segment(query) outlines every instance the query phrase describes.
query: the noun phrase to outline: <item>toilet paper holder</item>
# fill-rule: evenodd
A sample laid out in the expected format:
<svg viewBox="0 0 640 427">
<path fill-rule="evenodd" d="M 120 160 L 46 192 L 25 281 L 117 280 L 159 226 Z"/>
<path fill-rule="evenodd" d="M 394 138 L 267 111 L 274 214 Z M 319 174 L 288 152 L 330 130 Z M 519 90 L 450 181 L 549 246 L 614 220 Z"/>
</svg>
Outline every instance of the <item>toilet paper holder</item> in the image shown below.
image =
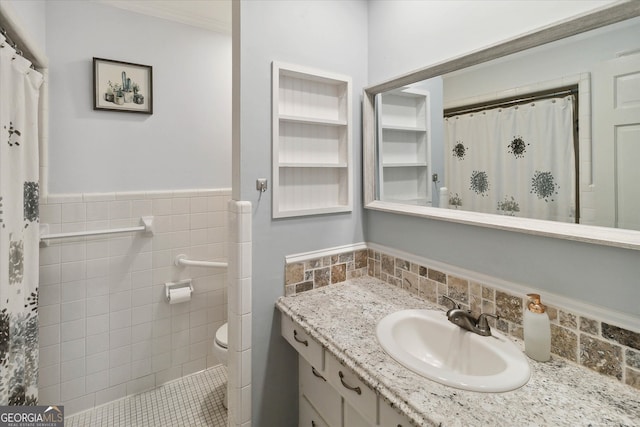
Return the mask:
<svg viewBox="0 0 640 427">
<path fill-rule="evenodd" d="M 169 282 L 165 283 L 165 293 L 166 301 L 170 303 L 170 291 L 173 290 L 183 288 L 189 288 L 192 294 L 194 290 L 192 283 L 192 279 L 186 279 L 176 282 Z"/>
</svg>

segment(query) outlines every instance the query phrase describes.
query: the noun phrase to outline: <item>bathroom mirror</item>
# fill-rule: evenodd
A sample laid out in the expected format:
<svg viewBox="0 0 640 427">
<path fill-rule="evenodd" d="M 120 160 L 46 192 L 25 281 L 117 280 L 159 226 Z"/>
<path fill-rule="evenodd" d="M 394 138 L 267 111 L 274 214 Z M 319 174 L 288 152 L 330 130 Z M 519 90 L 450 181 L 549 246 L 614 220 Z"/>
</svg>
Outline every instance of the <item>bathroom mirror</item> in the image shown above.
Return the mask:
<svg viewBox="0 0 640 427">
<path fill-rule="evenodd" d="M 366 208 L 629 248 L 640 249 L 640 174 L 636 165 L 640 156 L 640 3 L 617 4 L 442 63 L 436 64 L 365 89 L 363 122 L 365 202 Z"/>
</svg>

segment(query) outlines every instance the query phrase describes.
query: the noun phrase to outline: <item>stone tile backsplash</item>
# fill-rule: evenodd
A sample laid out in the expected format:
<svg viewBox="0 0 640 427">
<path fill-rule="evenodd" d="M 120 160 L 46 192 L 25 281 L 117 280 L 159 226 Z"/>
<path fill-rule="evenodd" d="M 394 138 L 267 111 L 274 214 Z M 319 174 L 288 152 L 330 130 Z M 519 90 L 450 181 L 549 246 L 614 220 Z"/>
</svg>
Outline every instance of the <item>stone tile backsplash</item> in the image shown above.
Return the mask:
<svg viewBox="0 0 640 427">
<path fill-rule="evenodd" d="M 292 263 L 285 266 L 285 294 L 288 296 L 316 288 L 322 287 L 331 284 L 343 282 L 350 279 L 367 275 L 368 257 L 368 251 L 364 249 L 362 250 L 350 251 L 334 255 L 315 258 L 301 262 Z"/>
<path fill-rule="evenodd" d="M 528 298 L 524 296 L 496 289 L 485 283 L 480 283 L 370 249 L 364 249 L 287 265 L 285 273 L 285 292 L 287 296 L 364 275 L 375 277 L 397 287 L 405 289 L 431 302 L 450 308 L 451 303 L 441 297 L 447 296 L 475 315 L 485 312 L 500 316 L 499 320 L 490 319 L 491 326 L 506 334 L 523 339 L 522 321 Z M 548 314 L 551 321 L 552 353 L 605 375 L 612 377 L 632 387 L 640 389 L 640 334 L 599 320 L 572 313 L 560 307 L 548 306 Z"/>
</svg>

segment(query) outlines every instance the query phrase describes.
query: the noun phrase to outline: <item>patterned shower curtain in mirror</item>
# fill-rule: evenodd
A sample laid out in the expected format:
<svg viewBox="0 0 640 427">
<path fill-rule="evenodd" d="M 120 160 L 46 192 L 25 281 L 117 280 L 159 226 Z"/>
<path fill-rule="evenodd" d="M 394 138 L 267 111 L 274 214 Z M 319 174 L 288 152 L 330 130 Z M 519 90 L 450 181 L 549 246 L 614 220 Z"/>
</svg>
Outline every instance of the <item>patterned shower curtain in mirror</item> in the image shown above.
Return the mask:
<svg viewBox="0 0 640 427">
<path fill-rule="evenodd" d="M 573 95 L 568 97 L 539 100 L 529 104 L 504 108 L 497 108 L 450 117 L 446 120 L 445 169 L 445 182 L 449 195 L 449 208 L 530 218 L 570 222 L 575 222 L 575 159 L 573 133 Z"/>
<path fill-rule="evenodd" d="M 39 190 L 38 115 L 39 89 L 42 83 L 42 75 L 30 68 L 30 62 L 17 54 L 5 39 L 0 37 L 0 170 L 0 405 L 35 405 L 37 401 L 38 353 L 38 319 L 37 315 L 39 260 Z"/>
</svg>

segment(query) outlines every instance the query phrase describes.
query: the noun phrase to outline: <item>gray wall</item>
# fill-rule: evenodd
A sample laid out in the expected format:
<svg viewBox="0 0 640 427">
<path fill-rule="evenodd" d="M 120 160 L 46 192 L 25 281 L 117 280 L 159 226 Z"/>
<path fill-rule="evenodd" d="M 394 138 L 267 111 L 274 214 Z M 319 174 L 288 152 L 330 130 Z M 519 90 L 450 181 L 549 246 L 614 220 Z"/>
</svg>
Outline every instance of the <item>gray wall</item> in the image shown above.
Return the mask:
<svg viewBox="0 0 640 427">
<path fill-rule="evenodd" d="M 52 193 L 132 191 L 231 187 L 231 36 L 126 11 L 94 2 L 55 0 L 46 3 L 47 53 L 50 63 L 50 127 L 49 142 L 50 180 L 49 189 Z M 92 56 L 153 66 L 154 115 L 92 110 Z"/>
<path fill-rule="evenodd" d="M 367 241 L 384 245 L 425 257 L 585 302 L 601 306 L 640 318 L 640 273 L 639 252 L 635 251 L 509 232 L 387 213 L 365 210 L 365 234 Z M 445 12 L 440 2 L 370 2 L 369 73 L 371 83 L 390 78 L 401 71 L 407 72 L 420 66 L 425 66 L 443 59 L 439 49 L 443 46 L 450 55 L 483 47 L 489 37 L 501 36 L 496 41 L 515 36 L 538 18 L 538 25 L 545 24 L 544 15 L 548 13 L 546 24 L 556 20 L 561 12 L 571 11 L 571 2 L 557 2 L 561 7 L 556 15 L 556 2 L 553 9 L 543 2 L 527 2 L 527 15 L 517 10 L 523 3 L 511 2 L 519 6 L 514 9 L 502 2 L 494 7 L 479 11 L 470 5 L 458 8 L 455 15 L 443 17 L 438 23 L 433 18 Z M 470 20 L 483 21 L 481 32 L 460 31 Z M 429 22 L 433 24 L 415 28 L 392 17 L 409 16 L 412 22 Z M 447 40 L 436 48 L 428 44 L 428 40 Z M 576 13 L 585 6 L 585 2 L 574 2 Z M 417 49 L 418 40 L 424 41 L 424 49 Z M 478 13 L 484 13 L 485 18 L 479 19 Z"/>
<path fill-rule="evenodd" d="M 273 304 L 284 292 L 284 259 L 286 255 L 363 241 L 360 179 L 361 175 L 361 88 L 366 85 L 367 59 L 367 2 L 360 1 L 244 1 L 241 5 L 241 198 L 253 203 L 253 271 L 252 372 L 253 426 L 297 426 L 297 394 L 296 353 L 280 335 L 279 316 Z M 348 75 L 353 79 L 353 113 L 354 209 L 351 213 L 323 215 L 292 219 L 271 220 L 271 191 L 264 193 L 260 199 L 255 187 L 255 178 L 271 176 L 271 62 L 275 60 L 292 63 Z"/>
</svg>

